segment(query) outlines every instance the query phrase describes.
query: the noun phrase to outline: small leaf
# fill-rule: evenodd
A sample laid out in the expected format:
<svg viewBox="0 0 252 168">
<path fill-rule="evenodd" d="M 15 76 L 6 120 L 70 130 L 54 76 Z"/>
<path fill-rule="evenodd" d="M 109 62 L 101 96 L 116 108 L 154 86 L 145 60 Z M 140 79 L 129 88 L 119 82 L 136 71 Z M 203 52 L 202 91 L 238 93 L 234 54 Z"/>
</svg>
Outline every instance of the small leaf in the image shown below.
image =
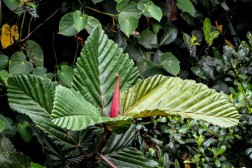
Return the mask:
<svg viewBox="0 0 252 168">
<path fill-rule="evenodd" d="M 26 52 L 28 57 L 29 57 L 31 62 L 35 64 L 36 66 L 40 66 L 43 67 L 44 63 L 44 55 L 43 51 L 40 46 L 39 44 L 32 40 L 28 40 L 27 44 L 27 48 Z"/>
<path fill-rule="evenodd" d="M 4 82 L 2 83 L 6 84 L 4 85 L 7 86 L 7 81 L 10 75 L 8 71 L 6 70 L 0 70 L 0 80 Z"/>
<path fill-rule="evenodd" d="M 95 27 L 97 26 L 101 26 L 101 24 L 98 19 L 95 18 L 91 16 L 88 16 L 88 20 L 87 25 L 85 28 L 88 33 L 90 34 Z"/>
<path fill-rule="evenodd" d="M 82 31 L 86 26 L 88 22 L 88 15 L 84 14 L 82 14 L 82 12 L 78 10 L 76 10 L 73 15 L 74 25 L 74 26 L 78 32 Z"/>
<path fill-rule="evenodd" d="M 1 54 L 0 57 L 0 69 L 6 68 L 8 65 L 8 63 L 9 57 L 5 55 Z"/>
<path fill-rule="evenodd" d="M 96 4 L 103 1 L 104 0 L 92 0 L 93 3 Z"/>
<path fill-rule="evenodd" d="M 153 32 L 148 30 L 144 30 L 139 36 L 138 42 L 143 46 L 148 49 L 156 48 L 158 46 L 157 39 L 157 34 L 156 34 Z"/>
<path fill-rule="evenodd" d="M 126 16 L 128 15 L 124 13 L 126 12 L 122 12 L 121 14 L 120 12 L 118 19 L 120 27 L 124 34 L 128 37 L 132 34 L 133 31 L 137 28 L 138 24 L 138 19 L 136 17 L 132 16 Z"/>
<path fill-rule="evenodd" d="M 59 30 L 58 34 L 64 35 L 67 36 L 73 36 L 77 34 L 78 34 L 78 32 L 74 25 L 74 20 L 73 18 L 74 12 L 70 12 L 72 13 L 68 13 L 63 16 L 60 21 L 59 26 Z"/>
<path fill-rule="evenodd" d="M 31 162 L 30 164 L 30 168 L 45 168 L 45 167 L 37 163 Z"/>
<path fill-rule="evenodd" d="M 1 117 L 0 120 L 0 133 L 2 133 L 5 129 L 5 122 L 1 120 Z"/>
<path fill-rule="evenodd" d="M 204 37 L 207 43 L 209 43 L 210 37 L 211 26 L 211 22 L 209 18 L 205 18 L 203 23 L 203 27 Z"/>
<path fill-rule="evenodd" d="M 60 70 L 57 70 L 57 74 L 59 78 L 62 83 L 69 87 L 71 87 L 71 84 L 73 80 L 73 76 L 74 72 L 73 68 L 67 65 L 62 65 L 60 68 Z"/>
<path fill-rule="evenodd" d="M 164 32 L 161 37 L 160 40 L 159 44 L 162 45 L 167 45 L 171 43 L 176 39 L 178 32 L 178 30 L 174 27 L 165 27 L 164 30 Z"/>
<path fill-rule="evenodd" d="M 28 74 L 32 71 L 33 67 L 32 63 L 28 61 L 26 61 L 26 55 L 25 55 L 21 52 L 15 52 L 12 56 L 9 61 L 9 73 L 12 74 Z"/>
<path fill-rule="evenodd" d="M 25 10 L 19 7 L 23 6 L 22 5 L 22 1 L 20 0 L 3 0 L 3 1 L 8 8 L 12 11 L 13 11 L 17 14 L 19 15 L 23 13 Z"/>
<path fill-rule="evenodd" d="M 191 69 L 194 74 L 203 79 L 208 80 L 208 79 L 204 71 L 199 67 L 192 67 Z"/>
<path fill-rule="evenodd" d="M 142 0 L 137 4 L 137 8 L 141 11 L 143 11 L 143 14 L 147 17 L 151 17 L 155 19 L 160 22 L 160 21 L 162 17 L 162 13 L 161 9 L 152 2 L 153 1 L 147 0 Z"/>
<path fill-rule="evenodd" d="M 171 52 L 167 52 L 163 54 L 160 57 L 161 65 L 163 65 L 166 71 L 175 76 L 179 73 L 180 69 L 180 62 Z"/>
<path fill-rule="evenodd" d="M 8 47 L 13 44 L 13 43 L 19 39 L 19 34 L 17 25 L 14 25 L 10 27 L 10 25 L 6 24 L 4 24 L 1 29 L 1 40 L 2 48 L 4 49 Z"/>
<path fill-rule="evenodd" d="M 29 122 L 25 121 L 22 121 L 24 122 L 18 124 L 18 131 L 21 137 L 25 142 L 29 142 L 31 139 L 33 135 L 33 131 L 31 127 Z"/>
<path fill-rule="evenodd" d="M 181 11 L 189 13 L 191 16 L 195 17 L 196 15 L 196 11 L 193 4 L 192 4 L 190 0 L 177 0 L 176 4 L 177 6 Z"/>
</svg>

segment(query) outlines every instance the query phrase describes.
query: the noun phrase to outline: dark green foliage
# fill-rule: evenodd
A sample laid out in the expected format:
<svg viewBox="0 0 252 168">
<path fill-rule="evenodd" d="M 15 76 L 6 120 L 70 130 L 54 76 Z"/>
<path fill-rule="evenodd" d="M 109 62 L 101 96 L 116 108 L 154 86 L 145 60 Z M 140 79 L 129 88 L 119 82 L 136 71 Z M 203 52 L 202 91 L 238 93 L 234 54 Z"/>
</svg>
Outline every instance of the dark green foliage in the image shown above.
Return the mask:
<svg viewBox="0 0 252 168">
<path fill-rule="evenodd" d="M 0 66 L 0 167 L 23 167 L 39 168 L 43 165 L 50 168 L 67 167 L 109 167 L 108 162 L 103 160 L 103 156 L 119 167 L 184 167 L 188 166 L 200 168 L 221 167 L 252 167 L 252 66 L 251 62 L 252 54 L 252 20 L 248 14 L 252 9 L 251 1 L 219 0 L 122 0 L 103 0 L 43 1 L 3 0 L 1 11 L 1 26 L 6 23 L 12 25 L 16 24 L 19 28 L 20 40 L 6 49 L 1 49 Z M 87 129 L 78 131 L 70 131 L 55 125 L 55 115 L 51 115 L 55 98 L 55 88 L 59 83 L 65 91 L 57 101 L 64 100 L 67 107 L 70 90 L 75 90 L 77 95 L 83 94 L 86 101 L 92 103 L 97 109 L 97 114 L 103 113 L 103 117 L 109 116 L 109 112 L 115 77 L 118 69 L 122 75 L 122 90 L 126 90 L 138 81 L 138 72 L 142 79 L 156 75 L 175 76 L 185 79 L 192 79 L 205 84 L 219 92 L 224 92 L 240 113 L 240 124 L 230 128 L 221 128 L 201 121 L 173 116 L 166 117 L 162 116 L 135 119 L 132 125 L 129 119 L 107 122 L 101 121 L 100 116 L 96 118 L 101 124 L 92 123 Z M 107 41 L 108 45 L 103 46 L 102 36 L 97 32 L 96 36 L 100 40 L 86 41 L 87 37 L 97 25 L 102 27 L 108 36 Z M 79 101 L 72 100 L 74 106 L 84 100 L 79 95 Z M 57 111 L 60 115 L 62 106 L 58 106 Z M 113 41 L 122 49 L 113 50 L 116 45 Z M 129 61 L 125 51 L 134 61 Z M 10 108 L 7 102 L 7 86 Z M 84 42 L 89 44 L 82 50 Z M 69 106 L 68 112 L 76 108 Z M 104 55 L 109 55 L 106 60 L 102 59 Z M 79 55 L 85 56 L 76 61 Z M 108 66 L 104 66 L 103 62 L 108 62 Z M 31 73 L 36 76 L 24 76 Z M 158 110 L 157 114 L 164 114 Z M 34 142 L 41 147 L 34 146 Z M 23 144 L 29 148 L 22 148 Z M 72 122 L 76 124 L 76 118 Z M 23 113 L 19 114 L 13 110 Z M 71 121 L 72 115 L 67 123 Z"/>
</svg>

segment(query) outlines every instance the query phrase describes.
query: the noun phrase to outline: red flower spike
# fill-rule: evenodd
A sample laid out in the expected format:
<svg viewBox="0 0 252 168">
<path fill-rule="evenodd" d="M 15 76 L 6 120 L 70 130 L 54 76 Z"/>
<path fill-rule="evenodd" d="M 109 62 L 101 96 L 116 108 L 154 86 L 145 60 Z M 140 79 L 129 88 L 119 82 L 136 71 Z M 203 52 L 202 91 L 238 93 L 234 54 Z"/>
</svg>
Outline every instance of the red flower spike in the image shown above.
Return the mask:
<svg viewBox="0 0 252 168">
<path fill-rule="evenodd" d="M 111 108 L 110 113 L 110 117 L 112 118 L 116 117 L 119 113 L 120 103 L 120 77 L 121 76 L 117 75 L 117 80 L 113 96 Z"/>
</svg>

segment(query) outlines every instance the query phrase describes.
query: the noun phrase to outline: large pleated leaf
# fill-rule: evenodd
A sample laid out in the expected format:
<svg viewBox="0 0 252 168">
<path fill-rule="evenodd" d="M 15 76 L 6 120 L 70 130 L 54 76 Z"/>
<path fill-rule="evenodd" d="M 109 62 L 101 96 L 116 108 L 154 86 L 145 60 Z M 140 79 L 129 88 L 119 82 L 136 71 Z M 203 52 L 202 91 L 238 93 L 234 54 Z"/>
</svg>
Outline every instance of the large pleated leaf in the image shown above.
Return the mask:
<svg viewBox="0 0 252 168">
<path fill-rule="evenodd" d="M 97 107 L 95 107 L 87 101 L 85 99 L 80 93 L 80 92 L 75 91 L 62 86 L 57 86 L 59 87 L 56 87 L 54 104 L 53 107 L 52 115 L 51 115 L 53 123 L 63 128 L 74 130 L 81 130 L 93 125 L 102 123 L 107 122 L 115 122 L 127 119 L 126 117 L 119 116 L 115 118 L 106 117 L 102 117 L 101 112 L 102 111 L 99 111 Z"/>
<path fill-rule="evenodd" d="M 85 45 L 80 55 L 80 58 L 78 58 L 76 68 L 74 69 L 74 73 L 72 86 L 73 90 L 78 91 L 82 94 L 84 98 L 100 110 L 103 114 L 103 116 L 109 116 L 110 106 L 115 86 L 116 80 L 116 75 L 119 74 L 121 79 L 120 84 L 120 89 L 124 90 L 128 88 L 136 82 L 138 76 L 138 72 L 132 60 L 130 60 L 127 54 L 123 54 L 123 51 L 113 41 L 108 39 L 107 35 L 105 35 L 103 31 L 100 27 L 96 27 L 92 32 L 88 39 L 86 40 Z"/>
<path fill-rule="evenodd" d="M 67 143 L 67 131 L 60 128 L 52 123 L 50 116 L 53 106 L 53 102 L 54 98 L 55 88 L 53 84 L 49 79 L 31 75 L 16 75 L 18 76 L 13 76 L 9 78 L 8 83 L 8 99 L 10 107 L 14 110 L 21 113 L 28 115 L 38 127 L 48 134 L 51 138 L 56 138 L 62 142 Z"/>
<path fill-rule="evenodd" d="M 110 137 L 105 146 L 102 150 L 103 155 L 104 154 L 107 154 L 117 150 L 125 148 L 130 146 L 135 137 L 136 134 L 135 125 L 132 124 L 129 128 L 125 133 L 117 134 L 118 133 L 113 133 Z"/>
<path fill-rule="evenodd" d="M 131 147 L 127 148 L 124 148 L 113 152 L 109 154 L 105 155 L 106 158 L 113 163 L 116 167 L 121 168 L 144 168 L 148 167 L 148 162 L 147 158 L 145 158 L 143 153 L 136 149 Z"/>
<path fill-rule="evenodd" d="M 159 75 L 143 80 L 133 87 L 128 90 L 129 91 L 123 93 L 121 101 L 121 114 L 125 116 L 133 116 L 134 118 L 151 116 L 162 115 L 160 116 L 174 115 L 178 115 L 186 118 L 190 118 L 203 120 L 216 125 L 223 127 L 229 127 L 238 124 L 239 120 L 239 114 L 233 105 L 224 94 L 219 93 L 212 89 L 210 89 L 205 85 L 196 82 L 192 80 L 183 80 L 179 78 L 175 77 L 167 77 Z"/>
</svg>

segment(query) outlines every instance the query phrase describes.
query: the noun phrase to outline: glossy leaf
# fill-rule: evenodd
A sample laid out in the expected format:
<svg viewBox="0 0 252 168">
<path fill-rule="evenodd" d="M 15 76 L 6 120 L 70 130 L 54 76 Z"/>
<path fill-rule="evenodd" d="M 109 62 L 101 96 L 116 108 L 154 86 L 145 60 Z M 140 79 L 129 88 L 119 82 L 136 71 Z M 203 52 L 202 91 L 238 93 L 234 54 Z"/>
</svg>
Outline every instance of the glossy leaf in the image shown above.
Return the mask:
<svg viewBox="0 0 252 168">
<path fill-rule="evenodd" d="M 136 17 L 132 16 L 128 16 L 128 15 L 124 13 L 120 13 L 118 19 L 121 30 L 124 32 L 127 37 L 129 37 L 132 33 L 138 26 L 138 19 Z"/>
<path fill-rule="evenodd" d="M 61 82 L 65 85 L 69 87 L 71 87 L 72 80 L 74 72 L 72 67 L 71 67 L 67 65 L 62 65 L 58 71 L 57 69 L 57 74 Z"/>
<path fill-rule="evenodd" d="M 211 22 L 209 18 L 205 18 L 203 23 L 203 27 L 204 37 L 207 42 L 209 42 L 211 29 Z"/>
<path fill-rule="evenodd" d="M 63 16 L 60 21 L 59 25 L 59 29 L 58 34 L 64 35 L 67 36 L 73 36 L 77 34 L 78 32 L 79 31 L 75 28 L 74 23 L 74 19 L 73 17 L 74 13 L 72 12 L 70 13 L 68 13 Z"/>
<path fill-rule="evenodd" d="M 91 16 L 88 16 L 88 20 L 87 25 L 85 28 L 88 33 L 90 34 L 95 27 L 100 26 L 101 26 L 101 24 L 98 19 L 95 18 Z"/>
<path fill-rule="evenodd" d="M 4 55 L 1 54 L 0 57 L 0 69 L 6 68 L 8 66 L 8 62 L 9 58 L 8 56 Z"/>
<path fill-rule="evenodd" d="M 116 82 L 116 75 L 119 74 L 120 76 L 120 89 L 121 91 L 126 89 L 136 82 L 138 75 L 137 69 L 135 68 L 132 60 L 130 60 L 127 54 L 123 54 L 123 52 L 113 41 L 108 39 L 107 35 L 97 26 L 86 41 L 80 57 L 78 58 L 76 67 L 74 70 L 72 89 L 76 91 L 79 91 L 84 98 L 93 105 L 101 112 L 102 112 L 102 116 L 109 116 L 110 106 L 111 108 L 112 94 L 113 94 Z"/>
<path fill-rule="evenodd" d="M 40 66 L 43 67 L 44 63 L 44 55 L 43 51 L 40 46 L 39 44 L 32 40 L 28 40 L 27 43 L 27 48 L 26 52 L 28 57 L 29 57 L 30 61 L 34 63 L 36 66 Z"/>
<path fill-rule="evenodd" d="M 156 48 L 158 45 L 157 38 L 157 34 L 156 34 L 153 32 L 148 30 L 144 30 L 139 36 L 138 42 L 143 46 L 148 49 Z"/>
<path fill-rule="evenodd" d="M 7 86 L 7 81 L 10 75 L 8 71 L 6 70 L 0 70 L 0 80 L 5 84 L 3 85 Z"/>
<path fill-rule="evenodd" d="M 137 8 L 141 11 L 142 11 L 145 16 L 147 17 L 151 17 L 155 19 L 160 22 L 160 21 L 162 17 L 162 13 L 161 9 L 152 2 L 153 1 L 147 0 L 142 0 L 137 4 Z"/>
<path fill-rule="evenodd" d="M 176 39 L 178 32 L 178 30 L 174 27 L 165 27 L 164 30 L 164 32 L 161 37 L 159 41 L 159 45 L 167 45 L 171 43 Z"/>
<path fill-rule="evenodd" d="M 160 57 L 161 65 L 163 65 L 166 71 L 175 76 L 180 72 L 180 62 L 171 52 L 167 52 L 163 54 Z"/>
<path fill-rule="evenodd" d="M 210 89 L 205 85 L 196 82 L 192 80 L 183 80 L 179 78 L 167 77 L 159 75 L 143 80 L 133 87 L 126 92 L 122 93 L 121 103 L 122 107 L 121 110 L 121 114 L 125 116 L 132 116 L 135 118 L 139 118 L 158 115 L 165 116 L 173 115 L 188 118 L 203 120 L 221 127 L 230 127 L 238 124 L 239 120 L 239 114 L 236 110 L 234 106 L 229 102 L 228 98 L 212 89 Z"/>
<path fill-rule="evenodd" d="M 140 16 L 141 13 L 142 12 L 137 9 L 137 4 L 134 2 L 129 0 L 126 0 L 119 2 L 116 7 L 116 10 L 121 13 L 119 13 L 118 20 L 120 27 L 124 34 L 129 37 L 134 30 L 138 27 L 138 20 Z"/>
<path fill-rule="evenodd" d="M 84 14 L 82 14 L 82 12 L 78 10 L 76 10 L 73 15 L 74 25 L 74 26 L 78 32 L 82 31 L 86 26 L 88 22 L 88 15 Z"/>
<path fill-rule="evenodd" d="M 18 131 L 21 137 L 25 142 L 29 142 L 31 139 L 33 135 L 33 131 L 29 122 L 25 121 L 24 121 L 20 123 L 18 123 Z"/>
<path fill-rule="evenodd" d="M 196 11 L 194 7 L 194 6 L 190 0 L 177 0 L 176 4 L 177 6 L 181 11 L 189 13 L 191 16 L 195 17 L 196 15 Z"/>
<path fill-rule="evenodd" d="M 19 0 L 3 0 L 3 1 L 8 8 L 12 11 L 16 11 L 14 12 L 19 15 L 23 13 L 25 11 L 21 8 L 22 9 L 19 9 L 21 5 L 22 7 L 22 2 Z"/>
<path fill-rule="evenodd" d="M 28 74 L 32 71 L 33 67 L 32 63 L 28 61 L 26 61 L 26 55 L 25 55 L 21 52 L 15 52 L 12 56 L 9 61 L 9 73 L 12 74 Z"/>
</svg>

